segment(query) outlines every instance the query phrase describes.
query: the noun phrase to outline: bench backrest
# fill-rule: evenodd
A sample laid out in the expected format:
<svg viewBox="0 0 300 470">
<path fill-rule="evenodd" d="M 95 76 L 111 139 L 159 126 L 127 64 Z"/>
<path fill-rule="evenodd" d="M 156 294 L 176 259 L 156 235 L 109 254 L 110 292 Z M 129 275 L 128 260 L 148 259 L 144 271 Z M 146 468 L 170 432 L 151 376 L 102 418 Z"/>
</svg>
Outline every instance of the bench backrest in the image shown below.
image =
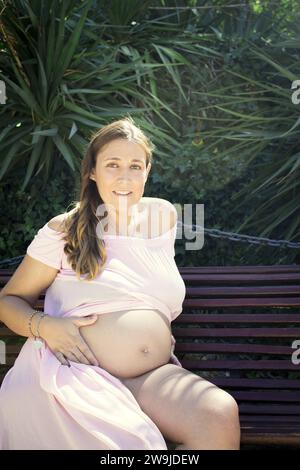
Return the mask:
<svg viewBox="0 0 300 470">
<path fill-rule="evenodd" d="M 187 288 L 184 311 L 172 324 L 173 333 L 177 341 L 175 350 L 184 367 L 206 378 L 217 385 L 229 391 L 238 401 L 242 424 L 250 427 L 252 421 L 261 422 L 260 431 L 265 433 L 286 429 L 298 432 L 300 442 L 300 364 L 295 363 L 297 347 L 299 351 L 298 357 L 300 361 L 300 266 L 252 266 L 181 268 L 180 271 Z M 298 346 L 293 342 L 298 340 Z"/>
</svg>

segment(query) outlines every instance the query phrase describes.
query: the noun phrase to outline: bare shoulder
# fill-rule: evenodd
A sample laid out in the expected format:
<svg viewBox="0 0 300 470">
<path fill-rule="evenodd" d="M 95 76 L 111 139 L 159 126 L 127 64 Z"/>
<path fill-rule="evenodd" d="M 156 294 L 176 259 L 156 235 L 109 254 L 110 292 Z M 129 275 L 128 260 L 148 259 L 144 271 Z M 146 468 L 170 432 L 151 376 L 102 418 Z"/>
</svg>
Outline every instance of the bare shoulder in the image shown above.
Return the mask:
<svg viewBox="0 0 300 470">
<path fill-rule="evenodd" d="M 146 204 L 153 205 L 157 205 L 165 209 L 169 209 L 171 211 L 176 211 L 175 207 L 171 202 L 167 200 L 162 198 L 152 197 L 142 197 L 140 202 L 144 202 Z"/>
<path fill-rule="evenodd" d="M 177 222 L 177 212 L 175 207 L 171 202 L 167 200 L 162 198 L 150 197 L 143 197 L 141 201 L 150 206 L 148 207 L 154 208 L 158 210 L 160 215 L 160 227 L 164 226 L 163 225 L 163 220 L 167 219 L 170 223 L 168 225 L 168 229 L 172 229 L 175 225 Z"/>
<path fill-rule="evenodd" d="M 148 198 L 149 200 L 148 202 L 149 204 L 157 206 L 164 214 L 167 214 L 169 212 L 174 215 L 176 213 L 176 209 L 175 207 L 170 201 L 166 200 L 167 199 L 152 197 L 154 198 Z"/>
<path fill-rule="evenodd" d="M 47 224 L 50 228 L 58 232 L 59 232 L 63 231 L 64 227 L 64 222 L 69 214 L 71 213 L 67 212 L 58 215 L 52 218 Z"/>
</svg>

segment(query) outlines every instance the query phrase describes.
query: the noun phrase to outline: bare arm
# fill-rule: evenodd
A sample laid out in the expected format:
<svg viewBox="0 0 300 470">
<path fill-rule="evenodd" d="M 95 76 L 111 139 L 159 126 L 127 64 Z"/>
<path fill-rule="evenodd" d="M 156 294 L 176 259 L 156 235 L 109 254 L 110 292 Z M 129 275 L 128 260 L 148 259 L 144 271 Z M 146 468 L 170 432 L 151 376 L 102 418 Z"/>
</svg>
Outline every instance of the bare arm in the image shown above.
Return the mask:
<svg viewBox="0 0 300 470">
<path fill-rule="evenodd" d="M 31 315 L 34 311 L 34 306 L 41 293 L 53 282 L 57 274 L 57 270 L 42 263 L 32 258 L 26 254 L 23 260 L 16 270 L 11 278 L 0 293 L 0 320 L 10 329 L 19 335 L 27 337 L 32 336 L 28 327 L 28 323 Z M 32 322 L 32 331 L 36 331 L 36 322 L 38 319 L 38 315 L 34 315 Z"/>
<path fill-rule="evenodd" d="M 57 274 L 58 270 L 34 259 L 26 254 L 23 260 L 16 270 L 11 278 L 0 293 L 0 319 L 6 326 L 19 335 L 27 337 L 32 336 L 28 327 L 29 318 L 34 311 L 34 306 L 41 293 L 51 285 Z M 48 226 L 55 230 L 59 230 L 65 214 L 60 214 L 49 221 Z M 37 315 L 34 315 L 32 323 L 32 330 L 35 331 L 34 326 L 34 322 L 38 320 Z"/>
<path fill-rule="evenodd" d="M 26 254 L 23 260 L 16 270 L 11 278 L 0 293 L 0 320 L 10 329 L 21 336 L 30 337 L 32 336 L 29 330 L 29 320 L 31 315 L 34 311 L 34 306 L 42 291 L 46 290 L 53 282 L 57 274 L 58 270 L 39 261 Z M 39 331 L 49 347 L 56 356 L 58 360 L 64 364 L 68 363 L 61 354 L 73 361 L 88 364 L 97 364 L 97 360 L 79 332 L 79 327 L 94 323 L 97 317 L 81 317 L 58 318 L 47 316 L 41 320 Z M 36 334 L 36 328 L 40 315 L 33 316 L 31 327 L 32 331 Z M 49 224 L 50 227 L 55 229 L 55 227 Z"/>
</svg>

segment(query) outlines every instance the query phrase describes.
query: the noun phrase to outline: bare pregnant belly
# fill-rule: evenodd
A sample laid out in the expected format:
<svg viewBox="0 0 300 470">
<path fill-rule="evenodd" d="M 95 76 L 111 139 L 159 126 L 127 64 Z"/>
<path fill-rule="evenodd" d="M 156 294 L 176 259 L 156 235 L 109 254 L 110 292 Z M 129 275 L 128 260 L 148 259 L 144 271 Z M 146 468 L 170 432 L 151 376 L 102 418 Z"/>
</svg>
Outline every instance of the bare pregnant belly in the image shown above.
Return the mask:
<svg viewBox="0 0 300 470">
<path fill-rule="evenodd" d="M 124 378 L 135 377 L 160 366 L 168 363 L 171 355 L 171 330 L 169 322 L 163 313 L 157 310 L 128 310 L 110 313 L 99 314 L 97 321 L 92 326 L 85 326 L 80 328 L 80 332 L 99 362 L 99 366 L 118 378 Z"/>
</svg>

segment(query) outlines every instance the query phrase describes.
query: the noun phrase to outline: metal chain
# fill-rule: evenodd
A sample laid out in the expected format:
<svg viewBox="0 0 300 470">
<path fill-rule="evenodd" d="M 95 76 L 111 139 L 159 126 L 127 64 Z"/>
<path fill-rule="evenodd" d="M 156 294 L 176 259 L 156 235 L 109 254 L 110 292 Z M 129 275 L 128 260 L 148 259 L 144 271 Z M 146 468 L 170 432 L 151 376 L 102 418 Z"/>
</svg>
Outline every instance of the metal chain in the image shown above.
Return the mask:
<svg viewBox="0 0 300 470">
<path fill-rule="evenodd" d="M 16 264 L 24 258 L 24 255 L 21 255 L 16 257 L 3 260 L 0 261 L 0 266 L 3 265 L 12 265 Z"/>
<path fill-rule="evenodd" d="M 261 245 L 265 245 L 288 248 L 300 248 L 300 243 L 287 241 L 288 240 L 277 240 L 271 239 L 264 237 L 258 237 L 246 235 L 242 235 L 232 232 L 227 232 L 216 229 L 212 229 L 204 228 L 203 226 L 194 224 L 190 225 L 184 224 L 179 220 L 177 224 L 191 229 L 198 228 L 202 231 L 193 231 L 193 233 L 205 233 L 213 237 L 218 238 L 228 239 L 233 241 Z"/>
<path fill-rule="evenodd" d="M 180 221 L 176 224 L 179 226 L 186 227 L 193 230 L 192 234 L 193 233 L 203 233 L 207 234 L 212 237 L 217 238 L 227 239 L 232 241 L 260 245 L 266 245 L 275 247 L 292 248 L 300 249 L 300 243 L 287 241 L 288 240 L 277 240 L 271 239 L 264 237 L 258 237 L 246 235 L 242 235 L 231 232 L 227 232 L 216 229 L 212 229 L 204 228 L 203 226 L 194 224 L 190 225 L 184 224 Z M 13 265 L 19 263 L 23 259 L 24 255 L 23 255 L 7 259 L 0 261 L 0 267 L 3 265 Z M 193 229 L 202 229 L 199 231 Z"/>
</svg>

